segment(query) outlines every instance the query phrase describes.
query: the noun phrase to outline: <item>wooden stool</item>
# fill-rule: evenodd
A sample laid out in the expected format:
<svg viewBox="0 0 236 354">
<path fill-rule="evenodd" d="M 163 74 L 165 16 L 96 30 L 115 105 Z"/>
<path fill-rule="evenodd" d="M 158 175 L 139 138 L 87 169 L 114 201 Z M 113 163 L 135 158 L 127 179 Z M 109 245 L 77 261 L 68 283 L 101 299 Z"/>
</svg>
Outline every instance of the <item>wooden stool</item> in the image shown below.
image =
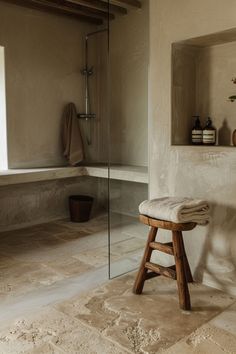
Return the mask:
<svg viewBox="0 0 236 354">
<path fill-rule="evenodd" d="M 154 219 L 144 215 L 140 215 L 140 221 L 145 224 L 151 226 L 143 258 L 136 279 L 133 289 L 134 294 L 140 294 L 142 293 L 145 280 L 147 280 L 159 275 L 164 275 L 177 281 L 179 297 L 180 308 L 184 310 L 191 310 L 191 305 L 188 287 L 188 282 L 193 282 L 193 280 L 190 268 L 186 254 L 182 235 L 182 231 L 188 231 L 194 229 L 196 225 L 195 223 L 175 223 L 167 221 Z M 174 256 L 175 260 L 175 265 L 168 267 L 164 267 L 150 262 L 151 256 L 153 250 L 157 250 Z M 172 238 L 173 242 L 165 243 L 155 242 L 155 240 L 158 228 L 172 231 Z"/>
</svg>

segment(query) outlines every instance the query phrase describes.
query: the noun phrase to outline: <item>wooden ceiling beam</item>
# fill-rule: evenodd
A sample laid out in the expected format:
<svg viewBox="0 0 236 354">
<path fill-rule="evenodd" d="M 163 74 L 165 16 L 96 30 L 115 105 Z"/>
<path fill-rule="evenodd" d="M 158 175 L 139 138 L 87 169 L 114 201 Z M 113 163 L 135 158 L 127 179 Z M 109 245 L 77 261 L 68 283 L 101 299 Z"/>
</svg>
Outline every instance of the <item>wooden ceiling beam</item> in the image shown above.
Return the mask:
<svg viewBox="0 0 236 354">
<path fill-rule="evenodd" d="M 58 5 L 58 6 L 68 10 L 78 12 L 87 16 L 91 16 L 96 18 L 96 17 L 108 20 L 108 12 L 100 9 L 96 9 L 90 6 L 86 6 L 82 5 L 77 1 L 61 0 L 41 0 L 39 1 L 44 2 L 48 4 L 48 5 L 53 4 Z M 109 19 L 111 20 L 115 18 L 114 14 L 110 13 L 109 14 Z"/>
<path fill-rule="evenodd" d="M 67 0 L 67 2 L 74 3 L 88 7 L 100 10 L 107 12 L 108 8 L 108 3 L 100 0 Z M 120 6 L 112 4 L 111 5 L 110 3 L 109 8 L 110 13 L 117 14 L 115 13 L 123 15 L 127 14 L 127 10 L 126 7 L 120 5 Z"/>
<path fill-rule="evenodd" d="M 103 20 L 107 21 L 108 17 L 111 20 L 115 18 L 114 13 L 127 14 L 127 8 L 141 8 L 141 0 L 109 0 L 109 16 L 107 11 L 108 9 L 108 0 L 0 0 L 0 1 L 9 3 L 13 3 L 17 5 L 39 10 L 56 14 L 69 16 L 77 19 L 83 21 L 99 25 L 103 24 Z"/>
<path fill-rule="evenodd" d="M 118 6 L 122 6 L 135 8 L 138 9 L 136 8 L 141 8 L 142 6 L 141 2 L 138 0 L 110 0 L 110 3 Z"/>
<path fill-rule="evenodd" d="M 81 21 L 86 22 L 97 25 L 99 25 L 103 24 L 103 20 L 101 16 L 97 16 L 91 13 L 89 14 L 81 10 L 77 10 L 56 4 L 55 2 L 44 0 L 0 0 L 0 1 L 14 4 L 25 7 L 55 14 L 67 16 Z"/>
</svg>

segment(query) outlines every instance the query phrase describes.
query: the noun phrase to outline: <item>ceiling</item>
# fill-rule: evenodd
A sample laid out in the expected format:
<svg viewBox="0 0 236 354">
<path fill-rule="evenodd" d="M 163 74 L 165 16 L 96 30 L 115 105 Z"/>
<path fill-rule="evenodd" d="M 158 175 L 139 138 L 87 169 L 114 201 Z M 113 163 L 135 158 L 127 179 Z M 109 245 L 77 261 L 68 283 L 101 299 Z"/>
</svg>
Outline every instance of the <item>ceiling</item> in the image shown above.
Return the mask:
<svg viewBox="0 0 236 354">
<path fill-rule="evenodd" d="M 22 6 L 61 15 L 69 16 L 70 17 L 97 25 L 101 25 L 107 21 L 108 19 L 112 20 L 119 16 L 126 15 L 132 9 L 141 9 L 141 0 L 110 0 L 108 5 L 108 0 L 0 0 L 5 2 L 12 3 Z M 108 7 L 109 9 L 109 16 L 108 13 Z"/>
</svg>

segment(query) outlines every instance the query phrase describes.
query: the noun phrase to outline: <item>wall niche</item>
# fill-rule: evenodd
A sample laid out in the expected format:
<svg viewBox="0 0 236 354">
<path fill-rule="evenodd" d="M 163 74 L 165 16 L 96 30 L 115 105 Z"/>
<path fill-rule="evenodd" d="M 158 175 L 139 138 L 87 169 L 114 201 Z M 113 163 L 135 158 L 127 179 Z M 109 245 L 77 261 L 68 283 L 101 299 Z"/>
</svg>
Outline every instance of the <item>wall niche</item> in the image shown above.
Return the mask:
<svg viewBox="0 0 236 354">
<path fill-rule="evenodd" d="M 236 86 L 232 81 L 236 76 L 236 29 L 230 30 L 199 37 L 177 42 L 172 44 L 172 145 L 191 145 L 191 130 L 194 124 L 194 119 L 192 116 L 199 115 L 203 127 L 208 116 L 212 118 L 213 124 L 217 131 L 217 141 L 216 145 L 225 146 L 232 146 L 232 133 L 236 128 L 236 102 L 231 102 L 228 98 L 232 95 L 236 95 Z"/>
</svg>

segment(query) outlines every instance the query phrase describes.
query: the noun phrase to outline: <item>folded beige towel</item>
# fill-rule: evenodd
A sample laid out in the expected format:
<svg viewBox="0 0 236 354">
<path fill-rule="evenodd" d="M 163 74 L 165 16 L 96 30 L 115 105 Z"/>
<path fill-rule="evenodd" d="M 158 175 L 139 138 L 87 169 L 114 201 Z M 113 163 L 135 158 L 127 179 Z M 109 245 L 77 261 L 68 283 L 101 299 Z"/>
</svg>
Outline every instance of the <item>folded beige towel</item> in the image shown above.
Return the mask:
<svg viewBox="0 0 236 354">
<path fill-rule="evenodd" d="M 176 223 L 183 223 L 194 222 L 201 225 L 204 225 L 208 223 L 210 218 L 209 214 L 210 208 L 208 202 L 203 200 L 189 198 L 173 197 L 166 197 L 150 200 L 146 200 L 142 202 L 139 206 L 139 210 L 140 214 L 146 215 L 152 218 L 169 221 Z"/>
<path fill-rule="evenodd" d="M 70 165 L 74 166 L 80 162 L 84 159 L 84 152 L 83 143 L 82 139 L 75 105 L 73 103 L 69 103 L 65 108 L 63 116 L 62 139 L 64 151 L 64 155 L 67 159 Z"/>
</svg>

